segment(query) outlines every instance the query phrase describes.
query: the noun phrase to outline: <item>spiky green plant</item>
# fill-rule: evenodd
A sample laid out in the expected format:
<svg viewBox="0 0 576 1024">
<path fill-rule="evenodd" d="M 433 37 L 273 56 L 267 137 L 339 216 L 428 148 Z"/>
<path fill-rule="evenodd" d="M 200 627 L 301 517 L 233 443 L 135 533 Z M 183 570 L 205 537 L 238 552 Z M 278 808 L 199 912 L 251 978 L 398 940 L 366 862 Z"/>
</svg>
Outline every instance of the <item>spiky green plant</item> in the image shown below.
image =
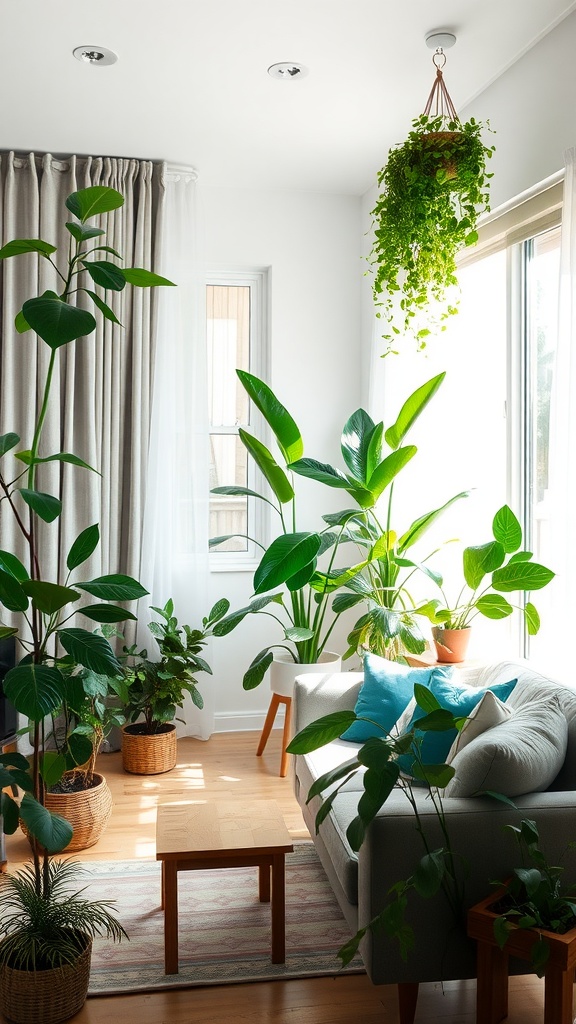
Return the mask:
<svg viewBox="0 0 576 1024">
<path fill-rule="evenodd" d="M 6 936 L 0 944 L 0 964 L 20 970 L 42 970 L 58 968 L 75 962 L 86 946 L 86 936 L 105 935 L 117 942 L 129 936 L 110 911 L 112 903 L 84 898 L 85 887 L 78 889 L 76 879 L 83 869 L 78 863 L 68 860 L 53 859 L 48 861 L 39 892 L 34 864 L 27 864 L 16 874 L 2 875 L 0 881 L 0 901 L 2 908 L 0 934 Z"/>
</svg>

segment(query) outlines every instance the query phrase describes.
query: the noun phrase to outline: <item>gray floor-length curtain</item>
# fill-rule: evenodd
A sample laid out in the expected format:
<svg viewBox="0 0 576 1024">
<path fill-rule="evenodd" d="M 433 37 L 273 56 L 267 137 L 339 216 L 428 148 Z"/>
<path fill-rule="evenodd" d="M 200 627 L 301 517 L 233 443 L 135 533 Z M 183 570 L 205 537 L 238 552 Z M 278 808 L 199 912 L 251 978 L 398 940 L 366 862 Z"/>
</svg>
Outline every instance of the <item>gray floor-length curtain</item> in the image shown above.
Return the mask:
<svg viewBox="0 0 576 1024">
<path fill-rule="evenodd" d="M 138 578 L 145 497 L 155 339 L 153 329 L 155 290 L 126 287 L 123 293 L 105 294 L 123 327 L 97 316 L 97 332 L 61 348 L 53 385 L 50 409 L 42 439 L 41 455 L 63 451 L 74 452 L 103 475 L 53 463 L 38 480 L 41 489 L 58 494 L 62 484 L 64 507 L 62 516 L 52 524 L 42 524 L 43 578 L 64 580 L 66 554 L 78 533 L 93 523 L 100 523 L 101 543 L 82 571 L 85 579 L 97 574 L 123 572 Z M 156 224 L 164 193 L 158 186 L 159 165 L 130 159 L 73 156 L 59 160 L 50 155 L 20 155 L 0 152 L 0 237 L 3 244 L 14 238 L 43 238 L 66 254 L 70 239 L 64 221 L 72 219 L 65 207 L 65 198 L 76 190 L 96 184 L 114 187 L 125 196 L 124 206 L 100 219 L 107 236 L 101 240 L 124 256 L 123 265 L 141 267 L 163 273 L 157 262 Z M 4 260 L 0 265 L 2 311 L 0 347 L 0 432 L 17 431 L 23 448 L 30 448 L 50 349 L 31 332 L 19 336 L 14 328 L 14 319 L 25 299 L 57 287 L 54 271 L 47 261 L 32 254 Z M 0 548 L 16 551 L 23 549 L 10 515 L 2 512 L 0 522 Z M 135 634 L 127 622 L 126 637 L 131 642 Z"/>
</svg>

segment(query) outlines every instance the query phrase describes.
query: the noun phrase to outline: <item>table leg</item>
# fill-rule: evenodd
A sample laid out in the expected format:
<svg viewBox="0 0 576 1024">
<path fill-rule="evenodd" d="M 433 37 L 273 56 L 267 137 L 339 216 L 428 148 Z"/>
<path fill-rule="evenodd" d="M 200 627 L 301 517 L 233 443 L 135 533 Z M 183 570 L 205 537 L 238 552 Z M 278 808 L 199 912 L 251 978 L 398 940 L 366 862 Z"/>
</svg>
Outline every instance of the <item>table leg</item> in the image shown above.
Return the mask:
<svg viewBox="0 0 576 1024">
<path fill-rule="evenodd" d="M 508 955 L 497 947 L 489 943 L 478 941 L 477 948 L 477 1021 L 483 1024 L 497 1024 L 508 1016 Z"/>
<path fill-rule="evenodd" d="M 163 863 L 164 873 L 163 893 L 164 901 L 165 974 L 178 974 L 178 903 L 177 876 L 178 866 L 176 861 L 169 860 Z"/>
<path fill-rule="evenodd" d="M 259 865 L 259 902 L 270 902 L 271 896 L 270 882 L 271 868 L 269 863 L 263 865 Z"/>
<path fill-rule="evenodd" d="M 563 971 L 557 966 L 551 964 L 546 967 L 545 980 L 545 995 L 544 1024 L 573 1024 L 573 992 L 574 970 Z"/>
<path fill-rule="evenodd" d="M 272 856 L 272 891 L 271 902 L 272 936 L 272 953 L 271 957 L 272 963 L 285 963 L 285 858 L 283 853 Z"/>
</svg>

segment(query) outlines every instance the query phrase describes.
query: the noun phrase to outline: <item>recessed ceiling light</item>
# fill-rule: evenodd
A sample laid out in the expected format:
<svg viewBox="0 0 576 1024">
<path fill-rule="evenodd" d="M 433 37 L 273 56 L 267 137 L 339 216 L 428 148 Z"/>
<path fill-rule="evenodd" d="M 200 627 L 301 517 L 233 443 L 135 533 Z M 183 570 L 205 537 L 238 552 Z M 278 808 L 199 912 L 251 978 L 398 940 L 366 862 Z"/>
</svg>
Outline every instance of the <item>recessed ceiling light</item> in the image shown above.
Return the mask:
<svg viewBox="0 0 576 1024">
<path fill-rule="evenodd" d="M 305 77 L 308 73 L 308 69 L 301 64 L 294 62 L 283 62 L 271 65 L 268 69 L 268 74 L 274 78 L 288 80 L 293 80 Z"/>
<path fill-rule="evenodd" d="M 73 50 L 73 54 L 76 59 L 82 62 L 97 66 L 104 66 L 114 64 L 118 59 L 118 55 L 111 50 L 101 46 L 94 45 L 78 46 Z"/>
</svg>

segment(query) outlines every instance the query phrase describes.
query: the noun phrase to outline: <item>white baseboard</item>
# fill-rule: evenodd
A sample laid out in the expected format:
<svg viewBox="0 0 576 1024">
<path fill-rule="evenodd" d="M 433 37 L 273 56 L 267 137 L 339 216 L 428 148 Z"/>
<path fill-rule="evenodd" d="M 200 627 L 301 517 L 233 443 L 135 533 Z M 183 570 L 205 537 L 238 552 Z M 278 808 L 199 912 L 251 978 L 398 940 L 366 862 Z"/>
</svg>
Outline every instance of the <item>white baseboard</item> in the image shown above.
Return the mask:
<svg viewBox="0 0 576 1024">
<path fill-rule="evenodd" d="M 237 712 L 233 713 L 221 712 L 215 714 L 214 729 L 215 733 L 231 732 L 252 731 L 261 732 L 265 721 L 266 711 L 260 712 Z M 282 705 L 278 710 L 274 724 L 274 729 L 283 727 L 284 721 L 284 708 Z"/>
</svg>

